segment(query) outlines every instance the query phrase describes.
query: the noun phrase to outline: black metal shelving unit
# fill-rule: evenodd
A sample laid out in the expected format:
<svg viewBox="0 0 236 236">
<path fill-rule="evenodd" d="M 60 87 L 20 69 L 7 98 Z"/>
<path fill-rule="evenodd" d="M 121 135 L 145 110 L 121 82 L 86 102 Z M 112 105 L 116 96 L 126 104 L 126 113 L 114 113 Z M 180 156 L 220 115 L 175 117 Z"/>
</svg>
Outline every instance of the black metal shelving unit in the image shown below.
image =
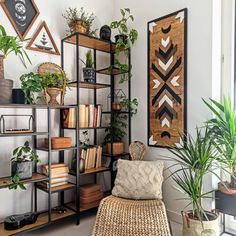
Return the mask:
<svg viewBox="0 0 236 236">
<path fill-rule="evenodd" d="M 48 176 L 38 173 L 38 167 L 36 163 L 34 169 L 33 178 L 28 180 L 22 181 L 28 184 L 33 184 L 33 198 L 31 204 L 33 212 L 38 212 L 38 191 L 42 191 L 48 195 L 48 209 L 41 213 L 35 224 L 29 225 L 17 230 L 11 231 L 4 230 L 4 224 L 0 223 L 0 236 L 11 235 L 23 235 L 23 234 L 46 226 L 69 217 L 75 217 L 77 225 L 80 223 L 80 213 L 90 209 L 80 209 L 80 176 L 94 175 L 94 180 L 96 183 L 96 174 L 111 171 L 111 186 L 113 186 L 115 175 L 115 171 L 113 167 L 115 161 L 120 158 L 129 156 L 128 152 L 120 155 L 115 155 L 103 153 L 104 158 L 110 158 L 111 162 L 108 168 L 104 167 L 87 170 L 83 173 L 79 173 L 79 165 L 80 153 L 79 148 L 80 130 L 93 130 L 94 134 L 94 146 L 98 143 L 97 131 L 108 128 L 108 127 L 102 127 L 90 128 L 92 127 L 82 128 L 79 127 L 79 120 L 80 90 L 83 89 L 89 89 L 93 91 L 93 103 L 97 105 L 97 90 L 109 89 L 111 96 L 111 108 L 114 101 L 115 84 L 116 76 L 122 74 L 120 71 L 114 70 L 110 71 L 108 68 L 112 65 L 114 65 L 115 55 L 115 44 L 113 43 L 83 34 L 75 33 L 61 40 L 61 65 L 64 70 L 65 65 L 64 50 L 65 44 L 73 44 L 76 48 L 76 59 L 75 63 L 76 69 L 76 80 L 69 84 L 70 87 L 75 87 L 77 92 L 75 105 L 57 105 L 59 106 L 12 104 L 0 105 L 0 114 L 2 109 L 31 109 L 34 118 L 33 125 L 33 133 L 5 134 L 0 134 L 0 138 L 5 138 L 30 137 L 32 140 L 34 150 L 38 152 L 47 152 L 48 154 L 49 175 Z M 70 129 L 75 131 L 75 146 L 64 149 L 52 149 L 51 145 L 52 129 L 52 110 L 56 109 L 60 110 L 59 125 L 59 136 L 63 137 L 66 129 L 63 128 L 62 123 L 62 110 L 66 108 L 76 108 L 76 129 Z M 59 163 L 64 163 L 65 159 L 64 153 L 71 150 L 76 150 L 77 158 L 77 173 L 72 172 L 68 173 L 76 178 L 75 183 L 68 183 L 67 185 L 53 188 L 51 188 L 51 176 L 52 152 L 58 152 L 59 156 Z M 96 83 L 85 83 L 80 77 L 80 67 L 79 63 L 80 53 L 80 47 L 88 48 L 93 50 L 96 71 L 97 76 L 100 74 L 107 75 L 110 80 L 106 84 L 97 82 L 97 77 L 95 82 Z M 37 131 L 37 115 L 38 117 L 37 111 L 41 109 L 47 110 L 47 130 L 43 132 Z M 128 144 L 131 143 L 131 111 L 119 112 L 111 110 L 109 111 L 102 112 L 103 115 L 110 115 L 111 122 L 115 115 L 124 114 L 128 115 Z M 110 57 L 110 64 L 107 68 L 97 69 L 97 62 L 98 58 L 97 51 L 107 53 Z M 59 206 L 63 206 L 67 208 L 67 212 L 63 214 L 52 212 L 52 195 L 55 193 L 59 193 Z M 75 190 L 75 202 L 71 203 L 65 203 L 65 192 L 68 190 Z M 37 138 L 40 136 L 45 136 L 48 138 L 49 142 L 48 148 L 38 146 Z M 0 189 L 8 187 L 11 182 L 11 178 L 9 177 L 0 178 Z M 46 180 L 49 182 L 49 189 L 42 188 L 39 183 Z M 128 80 L 128 93 L 127 97 L 131 100 L 131 82 Z M 131 64 L 131 58 L 129 52 L 129 69 Z"/>
</svg>

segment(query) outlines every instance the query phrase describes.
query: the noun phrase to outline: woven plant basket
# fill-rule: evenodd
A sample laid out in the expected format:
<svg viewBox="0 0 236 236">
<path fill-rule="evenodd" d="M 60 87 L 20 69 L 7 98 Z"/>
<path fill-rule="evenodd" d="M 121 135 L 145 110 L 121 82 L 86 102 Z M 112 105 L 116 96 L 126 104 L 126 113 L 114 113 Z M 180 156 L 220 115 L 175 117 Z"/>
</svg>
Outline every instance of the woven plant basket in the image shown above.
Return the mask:
<svg viewBox="0 0 236 236">
<path fill-rule="evenodd" d="M 203 226 L 202 223 L 198 220 L 196 220 L 189 217 L 192 213 L 191 211 L 187 212 L 182 212 L 183 224 L 183 236 L 218 236 L 220 235 L 220 231 L 219 218 L 217 214 L 209 212 L 206 212 L 208 216 L 212 218 L 211 220 L 207 221 L 203 221 Z"/>
<path fill-rule="evenodd" d="M 98 211 L 93 231 L 92 236 L 171 236 L 169 225 L 167 218 L 166 211 L 164 203 L 160 200 L 142 200 L 138 201 L 125 199 L 112 196 L 109 196 L 101 201 Z"/>
<path fill-rule="evenodd" d="M 73 32 L 75 33 L 79 33 L 88 34 L 89 30 L 89 29 L 88 27 L 84 25 L 83 21 L 79 20 L 78 20 L 74 23 L 73 28 Z"/>
</svg>

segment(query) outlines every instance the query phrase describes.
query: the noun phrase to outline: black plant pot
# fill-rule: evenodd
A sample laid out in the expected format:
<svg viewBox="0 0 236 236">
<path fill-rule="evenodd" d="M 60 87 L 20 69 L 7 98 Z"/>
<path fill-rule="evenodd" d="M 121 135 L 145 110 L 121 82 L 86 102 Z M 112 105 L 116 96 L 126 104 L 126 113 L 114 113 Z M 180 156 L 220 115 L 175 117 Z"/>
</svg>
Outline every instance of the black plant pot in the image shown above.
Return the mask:
<svg viewBox="0 0 236 236">
<path fill-rule="evenodd" d="M 127 44 L 128 40 L 128 39 L 127 35 L 125 35 L 119 34 L 121 35 L 117 35 L 116 34 L 115 39 L 116 44 L 118 40 L 121 39 L 124 44 Z"/>
<path fill-rule="evenodd" d="M 93 83 L 95 82 L 96 70 L 93 68 L 83 68 L 83 74 L 85 83 L 86 82 Z"/>
<path fill-rule="evenodd" d="M 27 104 L 27 102 L 25 98 L 25 94 L 22 89 L 13 89 L 12 92 L 12 103 L 15 104 Z"/>
<path fill-rule="evenodd" d="M 33 165 L 32 161 L 28 161 L 24 162 L 12 162 L 11 167 L 11 172 L 12 176 L 13 176 L 18 173 L 19 176 L 21 180 L 29 179 L 32 178 L 33 166 Z"/>
</svg>

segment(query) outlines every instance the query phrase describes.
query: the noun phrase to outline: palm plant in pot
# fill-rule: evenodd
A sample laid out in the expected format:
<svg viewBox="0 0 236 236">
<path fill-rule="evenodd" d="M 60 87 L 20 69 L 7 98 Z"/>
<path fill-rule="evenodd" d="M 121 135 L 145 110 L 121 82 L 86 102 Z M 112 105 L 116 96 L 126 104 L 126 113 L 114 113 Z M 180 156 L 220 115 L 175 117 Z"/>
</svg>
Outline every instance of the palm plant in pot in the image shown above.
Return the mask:
<svg viewBox="0 0 236 236">
<path fill-rule="evenodd" d="M 234 108 L 230 99 L 224 98 L 222 104 L 210 98 L 211 104 L 203 100 L 207 106 L 213 113 L 215 117 L 207 121 L 207 125 L 210 127 L 212 136 L 214 140 L 215 147 L 218 153 L 218 157 L 217 159 L 221 164 L 222 169 L 229 173 L 231 177 L 231 181 L 229 182 L 219 183 L 219 190 L 225 193 L 230 194 L 230 193 L 235 194 L 236 192 L 236 118 Z"/>
<path fill-rule="evenodd" d="M 26 141 L 23 146 L 20 146 L 13 150 L 13 156 L 11 160 L 11 168 L 12 184 L 8 187 L 11 189 L 15 189 L 19 186 L 22 189 L 26 189 L 21 181 L 23 180 L 32 178 L 33 168 L 33 162 L 39 162 L 39 158 L 37 154 L 35 152 L 30 146 L 28 141 Z"/>
<path fill-rule="evenodd" d="M 90 49 L 88 52 L 87 50 L 86 57 L 86 61 L 81 60 L 85 66 L 83 69 L 83 73 L 84 81 L 86 82 L 93 83 L 95 82 L 96 72 L 96 71 L 94 67 L 94 63 L 92 55 L 92 51 Z"/>
<path fill-rule="evenodd" d="M 24 66 L 26 66 L 25 61 L 25 57 L 30 63 L 30 60 L 28 56 L 25 51 L 24 51 L 22 42 L 17 38 L 19 37 L 11 36 L 7 35 L 6 31 L 2 25 L 0 25 L 0 103 L 3 104 L 7 104 L 11 103 L 12 99 L 12 95 L 13 81 L 8 79 L 4 79 L 4 59 L 6 59 L 7 58 L 9 54 L 13 53 L 18 56 L 19 56 Z"/>
<path fill-rule="evenodd" d="M 205 210 L 203 206 L 203 201 L 206 199 L 211 199 L 212 195 L 215 190 L 209 190 L 204 193 L 203 186 L 205 176 L 209 174 L 214 174 L 220 179 L 214 172 L 215 167 L 215 161 L 217 157 L 217 154 L 210 131 L 207 127 L 203 135 L 201 131 L 197 129 L 196 139 L 195 140 L 189 135 L 185 137 L 182 137 L 180 146 L 171 148 L 169 150 L 174 156 L 169 158 L 175 163 L 168 168 L 171 172 L 170 176 L 176 184 L 176 189 L 185 195 L 187 197 L 180 200 L 189 200 L 189 202 L 186 207 L 192 206 L 192 209 L 182 213 L 183 219 L 183 236 L 198 236 L 207 234 L 208 236 L 219 235 L 219 227 L 218 214 Z"/>
</svg>

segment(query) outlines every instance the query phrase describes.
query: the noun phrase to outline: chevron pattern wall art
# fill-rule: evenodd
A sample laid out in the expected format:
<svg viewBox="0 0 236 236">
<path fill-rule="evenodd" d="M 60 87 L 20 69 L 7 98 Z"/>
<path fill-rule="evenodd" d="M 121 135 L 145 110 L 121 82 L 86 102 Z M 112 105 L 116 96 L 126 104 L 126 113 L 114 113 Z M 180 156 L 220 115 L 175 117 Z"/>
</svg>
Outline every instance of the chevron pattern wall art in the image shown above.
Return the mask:
<svg viewBox="0 0 236 236">
<path fill-rule="evenodd" d="M 149 22 L 148 25 L 148 145 L 156 147 L 168 147 L 176 145 L 180 142 L 180 137 L 186 130 L 186 103 L 187 81 L 187 8 Z"/>
</svg>

